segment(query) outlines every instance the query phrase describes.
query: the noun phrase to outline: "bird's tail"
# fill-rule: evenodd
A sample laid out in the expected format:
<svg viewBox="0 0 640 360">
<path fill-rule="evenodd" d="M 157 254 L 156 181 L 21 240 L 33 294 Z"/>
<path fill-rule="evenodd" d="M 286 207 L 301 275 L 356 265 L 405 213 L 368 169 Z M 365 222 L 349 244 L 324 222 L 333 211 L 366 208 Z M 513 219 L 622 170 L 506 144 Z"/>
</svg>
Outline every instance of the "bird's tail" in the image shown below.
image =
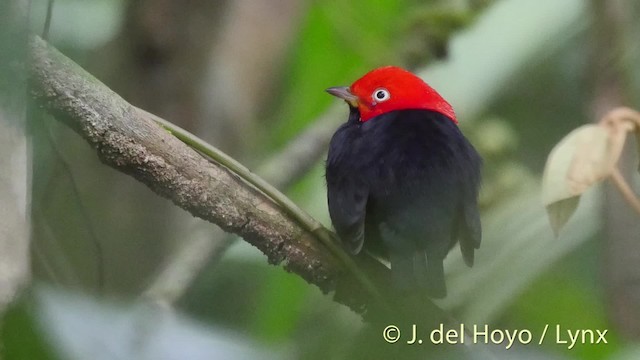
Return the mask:
<svg viewBox="0 0 640 360">
<path fill-rule="evenodd" d="M 429 258 L 424 251 L 418 251 L 411 255 L 401 256 L 390 256 L 392 274 L 394 279 L 394 283 L 401 289 L 409 290 L 410 289 L 420 289 L 426 293 L 430 298 L 442 298 L 446 296 L 446 286 L 444 276 L 443 260 Z"/>
<path fill-rule="evenodd" d="M 444 298 L 447 293 L 444 275 L 444 268 L 442 259 L 435 259 L 425 254 L 424 252 L 419 251 L 414 254 L 414 273 L 418 286 L 425 288 L 427 295 L 433 298 Z"/>
</svg>

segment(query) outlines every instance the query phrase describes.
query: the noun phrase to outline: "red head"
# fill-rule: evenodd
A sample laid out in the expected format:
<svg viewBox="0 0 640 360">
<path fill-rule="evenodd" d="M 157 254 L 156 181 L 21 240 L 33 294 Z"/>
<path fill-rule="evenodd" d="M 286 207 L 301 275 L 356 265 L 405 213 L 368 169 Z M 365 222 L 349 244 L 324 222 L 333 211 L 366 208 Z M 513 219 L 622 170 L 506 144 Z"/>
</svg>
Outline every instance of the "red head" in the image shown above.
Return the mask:
<svg viewBox="0 0 640 360">
<path fill-rule="evenodd" d="M 420 109 L 436 111 L 448 117 L 457 124 L 457 120 L 454 111 L 451 105 L 419 77 L 401 68 L 392 66 L 387 66 L 372 70 L 354 83 L 349 87 L 334 87 L 327 89 L 328 93 L 343 99 L 352 106 L 358 108 L 361 117 L 360 121 L 365 122 L 376 116 L 395 110 L 412 109 Z"/>
</svg>

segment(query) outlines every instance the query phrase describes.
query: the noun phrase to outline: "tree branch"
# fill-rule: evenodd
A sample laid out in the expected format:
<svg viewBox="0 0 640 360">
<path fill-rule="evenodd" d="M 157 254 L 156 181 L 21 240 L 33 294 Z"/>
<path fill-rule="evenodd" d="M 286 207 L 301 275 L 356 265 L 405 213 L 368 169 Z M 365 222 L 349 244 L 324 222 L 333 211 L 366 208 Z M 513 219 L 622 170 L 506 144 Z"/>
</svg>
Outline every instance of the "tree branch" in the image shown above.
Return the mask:
<svg viewBox="0 0 640 360">
<path fill-rule="evenodd" d="M 618 168 L 616 167 L 611 174 L 610 179 L 616 187 L 620 193 L 623 198 L 636 213 L 640 216 L 640 201 L 635 194 L 631 188 L 629 184 L 625 179 Z"/>
<path fill-rule="evenodd" d="M 197 236 L 191 239 L 169 258 L 166 264 L 144 292 L 144 296 L 153 301 L 169 306 L 179 299 L 187 289 L 195 277 L 207 263 L 214 261 L 229 247 L 235 238 L 224 233 L 220 228 L 212 229 L 206 236 Z M 315 165 L 326 150 L 331 136 L 333 132 L 343 118 L 337 114 L 338 107 L 332 107 L 329 111 L 314 120 L 310 126 L 292 140 L 281 150 L 266 160 L 255 172 L 273 186 L 281 190 L 286 189 L 303 176 Z M 165 121 L 156 117 L 152 119 L 162 125 L 166 125 Z"/>
<path fill-rule="evenodd" d="M 226 168 L 209 161 L 161 128 L 70 60 L 35 36 L 30 43 L 32 58 L 30 72 L 32 95 L 54 116 L 68 125 L 96 149 L 102 162 L 141 181 L 158 194 L 171 200 L 177 205 L 196 216 L 219 225 L 223 230 L 237 234 L 263 252 L 272 264 L 284 264 L 284 268 L 299 275 L 307 281 L 319 287 L 325 293 L 336 289 L 341 282 L 353 283 L 353 279 L 345 270 L 341 262 L 309 232 L 305 230 L 268 197 L 253 188 Z M 339 301 L 360 312 L 366 305 L 366 298 L 352 289 L 346 294 L 336 294 Z"/>
</svg>

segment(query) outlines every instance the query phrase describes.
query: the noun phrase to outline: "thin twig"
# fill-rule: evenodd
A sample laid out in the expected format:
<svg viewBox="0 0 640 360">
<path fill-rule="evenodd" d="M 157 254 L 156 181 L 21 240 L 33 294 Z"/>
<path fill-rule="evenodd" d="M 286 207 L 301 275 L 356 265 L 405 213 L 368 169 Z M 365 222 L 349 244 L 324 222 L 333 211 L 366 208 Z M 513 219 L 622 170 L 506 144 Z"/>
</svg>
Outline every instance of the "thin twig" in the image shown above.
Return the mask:
<svg viewBox="0 0 640 360">
<path fill-rule="evenodd" d="M 222 254 L 237 238 L 225 233 L 218 227 L 204 236 L 199 234 L 185 244 L 171 256 L 151 283 L 143 293 L 146 298 L 169 306 L 181 298 L 199 272 L 209 263 L 215 263 Z M 284 191 L 308 172 L 311 168 L 317 164 L 320 158 L 326 151 L 332 133 L 343 119 L 337 111 L 342 109 L 333 107 L 320 116 L 309 126 L 279 151 L 268 158 L 257 168 L 256 173 L 277 189 Z"/>
<path fill-rule="evenodd" d="M 55 284 L 70 284 L 74 286 L 78 286 L 82 283 L 76 272 L 73 269 L 69 258 L 69 254 L 65 253 L 59 239 L 48 222 L 46 217 L 41 207 L 33 207 L 32 219 L 42 233 L 42 236 L 37 239 L 41 242 L 33 242 L 32 244 L 36 257 L 47 273 L 48 273 Z M 45 240 L 49 249 L 45 255 L 42 247 Z M 50 263 L 50 259 L 54 259 L 59 260 L 54 264 Z M 59 272 L 62 272 L 59 277 Z"/>
<path fill-rule="evenodd" d="M 617 107 L 609 112 L 599 121 L 603 123 L 607 119 L 617 119 L 621 121 L 624 120 L 629 120 L 635 124 L 636 128 L 640 128 L 640 112 L 628 107 Z"/>
<path fill-rule="evenodd" d="M 48 40 L 49 36 L 52 17 L 53 6 L 54 4 L 54 0 L 49 0 L 48 2 L 46 15 L 45 22 L 45 23 L 43 27 L 42 37 L 44 40 Z"/>
<path fill-rule="evenodd" d="M 299 134 L 277 153 L 273 155 L 258 167 L 256 172 L 266 179 L 268 179 L 270 184 L 279 189 L 283 189 L 289 186 L 295 181 L 300 178 L 316 165 L 322 156 L 327 151 L 330 139 L 335 130 L 346 120 L 346 114 L 342 104 L 336 104 L 315 120 L 303 131 Z"/>
<path fill-rule="evenodd" d="M 54 153 L 62 167 L 64 172 L 67 174 L 72 194 L 72 198 L 76 203 L 81 217 L 87 228 L 93 249 L 96 263 L 96 289 L 99 294 L 104 293 L 105 281 L 105 274 L 104 253 L 102 244 L 96 231 L 87 206 L 85 205 L 82 197 L 74 174 L 68 162 L 62 153 L 56 141 L 51 128 L 45 121 L 42 121 L 47 138 Z"/>
<path fill-rule="evenodd" d="M 610 178 L 613 183 L 630 206 L 640 215 L 640 200 L 634 192 L 617 167 L 615 167 L 610 177 Z"/>
<path fill-rule="evenodd" d="M 634 131 L 636 135 L 640 134 L 640 112 L 627 107 L 617 107 L 606 114 L 598 123 L 606 125 L 607 123 L 616 124 L 623 124 L 627 126 L 625 130 L 629 132 Z M 634 192 L 617 167 L 614 168 L 610 176 L 610 179 L 619 191 L 627 203 L 640 215 L 640 200 Z"/>
<path fill-rule="evenodd" d="M 144 291 L 142 296 L 155 303 L 159 303 L 165 306 L 171 306 L 183 296 L 197 275 L 207 263 L 210 263 L 210 258 L 225 250 L 231 243 L 229 234 L 225 238 L 224 233 L 220 228 L 216 228 L 205 235 L 198 234 L 187 239 L 185 239 L 186 243 L 172 255 L 167 263 L 155 277 L 151 284 Z M 211 238 L 219 238 L 220 240 L 216 242 Z"/>
</svg>

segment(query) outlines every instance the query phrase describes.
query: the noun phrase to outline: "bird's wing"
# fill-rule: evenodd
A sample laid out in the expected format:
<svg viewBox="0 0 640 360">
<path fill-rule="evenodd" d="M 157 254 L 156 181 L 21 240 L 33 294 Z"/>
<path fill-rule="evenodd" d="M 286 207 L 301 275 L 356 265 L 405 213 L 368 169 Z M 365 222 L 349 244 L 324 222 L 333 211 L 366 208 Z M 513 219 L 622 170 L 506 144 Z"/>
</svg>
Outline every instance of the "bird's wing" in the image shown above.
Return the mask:
<svg viewBox="0 0 640 360">
<path fill-rule="evenodd" d="M 334 179 L 330 171 L 327 171 L 328 204 L 330 216 L 335 229 L 340 238 L 349 251 L 354 254 L 358 254 L 362 249 L 364 241 L 364 230 L 368 190 L 364 184 L 358 182 L 348 178 Z"/>
<path fill-rule="evenodd" d="M 470 268 L 474 263 L 474 251 L 480 247 L 481 239 L 481 224 L 478 210 L 475 202 L 465 202 L 462 207 L 460 215 L 459 227 L 459 238 L 460 246 L 464 261 Z"/>
<path fill-rule="evenodd" d="M 361 154 L 366 148 L 361 139 L 361 132 L 358 120 L 360 116 L 358 111 L 352 108 L 347 122 L 340 127 L 332 137 L 329 147 L 326 166 L 326 176 L 329 213 L 335 229 L 346 248 L 353 254 L 358 254 L 362 249 L 364 240 L 366 208 L 369 195 L 369 188 L 365 182 L 361 167 Z"/>
<path fill-rule="evenodd" d="M 474 251 L 480 247 L 482 234 L 480 217 L 477 202 L 480 185 L 480 171 L 482 160 L 475 150 L 466 140 L 463 144 L 468 148 L 464 152 L 468 157 L 465 169 L 468 173 L 465 175 L 466 181 L 462 182 L 463 196 L 459 211 L 459 222 L 458 238 L 462 254 L 465 262 L 469 267 L 473 266 L 474 260 Z"/>
</svg>

